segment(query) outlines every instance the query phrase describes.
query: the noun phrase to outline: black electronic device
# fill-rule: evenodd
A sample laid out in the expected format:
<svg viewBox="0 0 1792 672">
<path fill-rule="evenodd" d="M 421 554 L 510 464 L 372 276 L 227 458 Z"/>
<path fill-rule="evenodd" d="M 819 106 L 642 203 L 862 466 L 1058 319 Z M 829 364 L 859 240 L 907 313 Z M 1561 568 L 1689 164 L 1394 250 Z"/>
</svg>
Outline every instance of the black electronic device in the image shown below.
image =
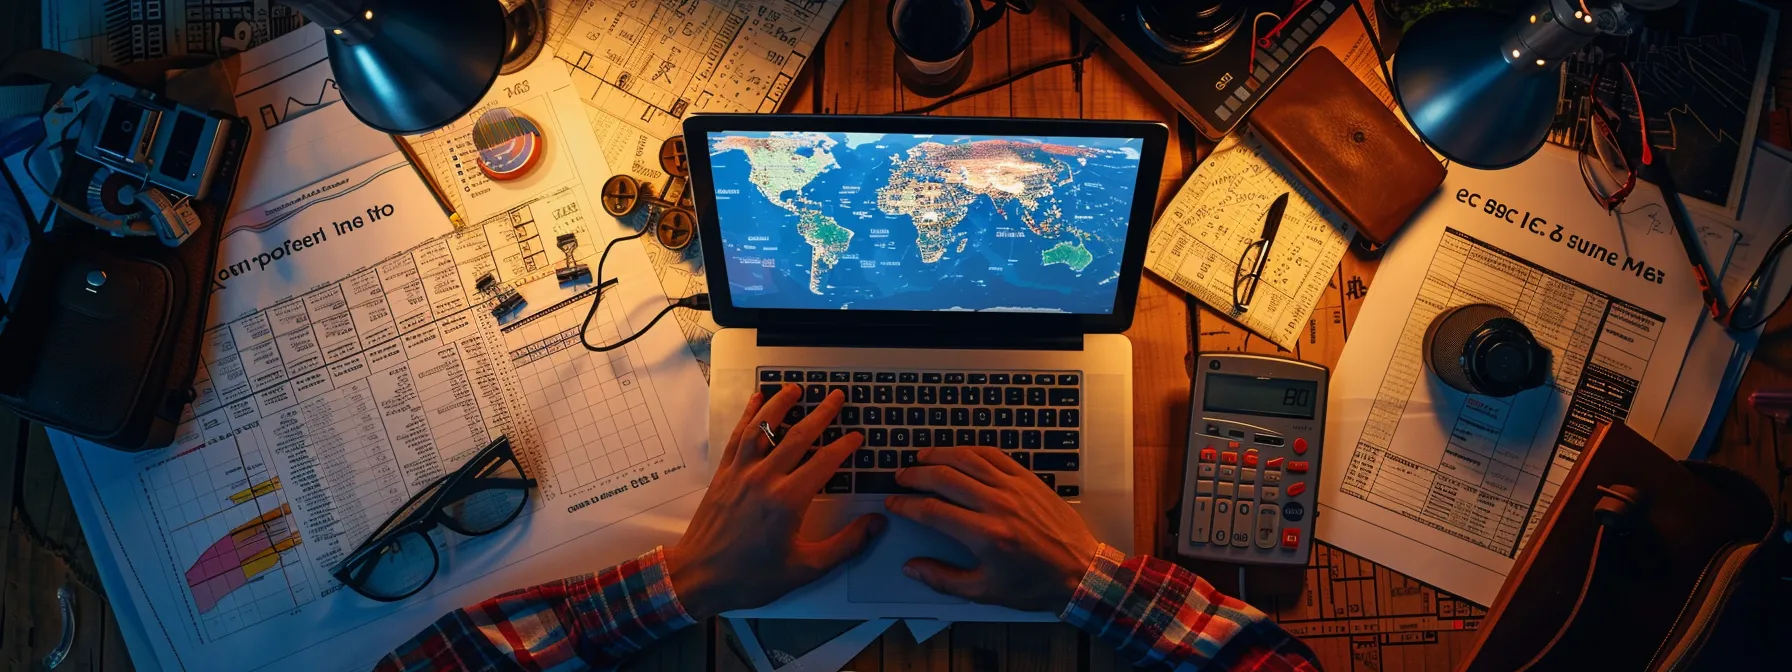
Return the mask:
<svg viewBox="0 0 1792 672">
<path fill-rule="evenodd" d="M 90 98 L 75 153 L 145 186 L 153 185 L 184 196 L 203 199 L 208 195 L 217 172 L 217 161 L 235 120 L 181 105 L 137 87 L 97 75 L 81 85 Z"/>
</svg>

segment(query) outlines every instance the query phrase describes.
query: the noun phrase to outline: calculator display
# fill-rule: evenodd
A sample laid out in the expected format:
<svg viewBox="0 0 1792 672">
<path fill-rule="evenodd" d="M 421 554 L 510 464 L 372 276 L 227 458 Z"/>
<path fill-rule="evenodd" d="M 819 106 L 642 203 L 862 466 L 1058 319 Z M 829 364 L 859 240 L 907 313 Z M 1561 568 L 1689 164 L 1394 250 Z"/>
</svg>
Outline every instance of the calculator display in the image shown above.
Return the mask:
<svg viewBox="0 0 1792 672">
<path fill-rule="evenodd" d="M 1314 419 L 1317 383 L 1309 381 L 1214 373 L 1207 373 L 1204 410 L 1212 412 L 1237 413 L 1288 418 Z"/>
</svg>

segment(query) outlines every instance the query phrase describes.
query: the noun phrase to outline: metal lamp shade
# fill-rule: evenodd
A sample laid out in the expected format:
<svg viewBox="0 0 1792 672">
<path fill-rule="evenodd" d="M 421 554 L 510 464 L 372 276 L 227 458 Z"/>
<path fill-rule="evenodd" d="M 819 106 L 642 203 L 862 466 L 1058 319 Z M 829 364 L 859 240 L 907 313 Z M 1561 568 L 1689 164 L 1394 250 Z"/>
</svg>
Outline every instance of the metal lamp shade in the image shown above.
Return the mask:
<svg viewBox="0 0 1792 672">
<path fill-rule="evenodd" d="M 341 97 L 356 117 L 373 128 L 390 133 L 419 133 L 438 128 L 468 113 L 486 93 L 500 72 L 507 39 L 504 11 L 498 0 L 365 0 L 351 18 L 338 28 L 325 21 L 328 54 Z"/>
<path fill-rule="evenodd" d="M 1544 0 L 1536 10 L 1515 20 L 1481 9 L 1459 8 L 1428 15 L 1413 25 L 1402 41 L 1393 64 L 1394 85 L 1407 115 L 1424 141 L 1453 162 L 1476 168 L 1499 169 L 1522 162 L 1542 146 L 1556 111 L 1562 59 L 1578 50 L 1595 35 L 1590 23 L 1575 17 L 1573 6 L 1558 0 Z"/>
</svg>

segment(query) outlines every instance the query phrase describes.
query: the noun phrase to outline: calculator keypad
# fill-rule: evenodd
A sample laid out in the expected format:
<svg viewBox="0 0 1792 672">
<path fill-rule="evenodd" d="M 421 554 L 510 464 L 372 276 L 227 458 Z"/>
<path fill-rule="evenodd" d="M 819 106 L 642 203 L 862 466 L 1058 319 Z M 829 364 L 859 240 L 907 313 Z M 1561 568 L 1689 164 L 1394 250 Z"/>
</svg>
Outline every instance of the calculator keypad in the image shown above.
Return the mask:
<svg viewBox="0 0 1792 672">
<path fill-rule="evenodd" d="M 1236 440 L 1204 447 L 1196 455 L 1194 494 L 1187 527 L 1190 542 L 1195 544 L 1293 552 L 1298 548 L 1307 506 L 1293 500 L 1309 493 L 1310 460 L 1289 460 L 1289 447 L 1278 440 L 1264 441 L 1264 437 L 1256 437 L 1255 443 L 1266 447 L 1270 455 L 1255 447 L 1242 447 Z M 1293 442 L 1305 452 L 1307 440 L 1297 437 Z"/>
</svg>

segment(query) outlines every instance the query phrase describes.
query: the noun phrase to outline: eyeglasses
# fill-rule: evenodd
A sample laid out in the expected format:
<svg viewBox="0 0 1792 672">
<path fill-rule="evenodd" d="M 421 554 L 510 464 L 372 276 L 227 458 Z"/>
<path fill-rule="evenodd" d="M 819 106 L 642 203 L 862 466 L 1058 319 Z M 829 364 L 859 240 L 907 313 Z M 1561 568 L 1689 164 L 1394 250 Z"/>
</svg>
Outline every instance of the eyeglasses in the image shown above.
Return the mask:
<svg viewBox="0 0 1792 672">
<path fill-rule="evenodd" d="M 1588 191 L 1608 212 L 1616 209 L 1632 192 L 1637 181 L 1638 167 L 1652 164 L 1653 158 L 1639 90 L 1628 67 L 1616 59 L 1606 61 L 1588 82 L 1587 137 L 1580 147 L 1579 158 L 1580 171 Z M 1637 120 L 1639 161 L 1632 161 L 1626 152 L 1616 129 L 1622 130 L 1633 109 Z"/>
<path fill-rule="evenodd" d="M 1242 314 L 1249 309 L 1266 264 L 1261 251 L 1269 243 L 1269 239 L 1260 239 L 1246 247 L 1239 259 L 1233 286 L 1233 314 Z"/>
<path fill-rule="evenodd" d="M 1792 246 L 1792 227 L 1780 233 L 1768 247 L 1759 266 L 1754 271 L 1727 313 L 1725 327 L 1734 331 L 1751 331 L 1764 325 L 1788 301 L 1785 295 L 1768 311 L 1770 286 L 1780 258 L 1787 248 Z"/>
<path fill-rule="evenodd" d="M 486 535 L 504 526 L 519 516 L 536 481 L 525 476 L 507 437 L 499 437 L 458 469 L 426 486 L 389 517 L 366 542 L 358 547 L 331 572 L 336 579 L 367 598 L 382 601 L 398 601 L 417 593 L 433 579 L 439 568 L 439 556 L 428 534 L 438 525 L 467 536 Z"/>
</svg>

